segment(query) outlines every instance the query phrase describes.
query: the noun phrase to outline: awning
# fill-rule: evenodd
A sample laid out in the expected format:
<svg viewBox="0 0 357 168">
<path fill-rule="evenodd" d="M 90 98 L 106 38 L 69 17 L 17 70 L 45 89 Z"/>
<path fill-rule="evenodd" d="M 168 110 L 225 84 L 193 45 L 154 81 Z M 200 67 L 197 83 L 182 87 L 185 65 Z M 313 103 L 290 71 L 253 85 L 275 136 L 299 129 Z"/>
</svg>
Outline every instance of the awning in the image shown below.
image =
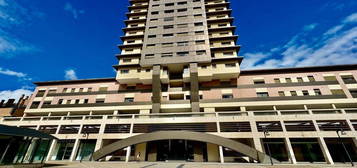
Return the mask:
<svg viewBox="0 0 357 168">
<path fill-rule="evenodd" d="M 1 125 L 0 123 L 0 135 L 11 136 L 26 137 L 30 137 L 46 139 L 57 139 L 57 138 L 51 135 L 44 133 L 40 132 L 36 130 L 26 128 L 22 128 L 13 126 Z"/>
</svg>

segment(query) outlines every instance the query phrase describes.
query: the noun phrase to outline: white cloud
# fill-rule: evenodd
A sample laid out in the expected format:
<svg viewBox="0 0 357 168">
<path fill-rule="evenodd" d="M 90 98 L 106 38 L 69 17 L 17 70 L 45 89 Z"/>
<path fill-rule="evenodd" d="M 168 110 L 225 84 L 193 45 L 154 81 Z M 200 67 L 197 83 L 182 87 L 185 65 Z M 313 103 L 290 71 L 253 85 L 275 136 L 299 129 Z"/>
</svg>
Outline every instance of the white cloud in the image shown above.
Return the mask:
<svg viewBox="0 0 357 168">
<path fill-rule="evenodd" d="M 20 88 L 22 89 L 12 90 L 8 90 L 0 91 L 0 100 L 4 100 L 13 99 L 18 100 L 22 95 L 29 96 L 32 94 L 32 91 L 24 88 Z"/>
<path fill-rule="evenodd" d="M 20 29 L 24 29 L 27 25 L 40 18 L 43 14 L 33 9 L 29 9 L 22 6 L 13 0 L 9 4 L 10 0 L 0 0 L 0 57 L 4 57 L 9 58 L 14 56 L 20 54 L 31 51 L 32 52 L 40 51 L 36 47 L 24 41 L 17 37 L 14 33 L 15 32 Z"/>
<path fill-rule="evenodd" d="M 343 22 L 346 23 L 352 23 L 357 22 L 357 13 L 354 13 L 345 18 Z"/>
<path fill-rule="evenodd" d="M 68 80 L 74 80 L 78 79 L 76 73 L 73 69 L 69 69 L 65 71 L 65 79 Z"/>
<path fill-rule="evenodd" d="M 316 40 L 308 40 L 309 36 L 304 33 L 300 33 L 291 38 L 291 40 L 281 47 L 277 47 L 266 52 L 247 53 L 242 55 L 245 57 L 242 64 L 242 68 L 247 69 L 268 68 L 287 67 L 306 66 L 323 65 L 342 64 L 357 63 L 357 26 L 351 26 L 355 21 L 357 24 L 357 13 L 354 13 L 342 20 L 341 24 L 334 26 L 317 38 L 315 37 L 311 39 L 318 39 Z"/>
<path fill-rule="evenodd" d="M 80 14 L 84 14 L 85 12 L 86 11 L 74 8 L 72 4 L 68 2 L 67 1 L 64 7 L 64 10 L 71 13 L 72 14 L 74 19 L 78 19 L 78 18 Z"/>
<path fill-rule="evenodd" d="M 19 78 L 21 80 L 32 80 L 32 78 L 28 77 L 28 75 L 24 73 L 20 72 L 12 71 L 14 70 L 5 69 L 1 67 L 0 68 L 0 74 L 9 76 L 13 76 Z"/>
<path fill-rule="evenodd" d="M 316 28 L 318 24 L 316 23 L 312 23 L 314 24 L 311 24 L 304 26 L 303 30 L 306 31 L 310 31 Z"/>
</svg>

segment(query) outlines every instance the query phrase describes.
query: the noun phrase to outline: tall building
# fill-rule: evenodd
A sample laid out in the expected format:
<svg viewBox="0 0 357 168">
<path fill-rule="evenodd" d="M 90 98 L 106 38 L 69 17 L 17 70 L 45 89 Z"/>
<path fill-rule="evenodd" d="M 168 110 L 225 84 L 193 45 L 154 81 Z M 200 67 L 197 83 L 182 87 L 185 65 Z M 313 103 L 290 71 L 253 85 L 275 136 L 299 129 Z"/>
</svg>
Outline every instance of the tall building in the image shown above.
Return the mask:
<svg viewBox="0 0 357 168">
<path fill-rule="evenodd" d="M 239 48 L 236 44 L 235 28 L 228 0 L 130 0 L 128 18 L 125 22 L 127 27 L 123 29 L 125 35 L 121 37 L 123 44 L 118 46 L 122 52 L 117 55 L 120 64 L 113 66 L 117 71 L 116 78 L 107 78 L 61 81 L 35 82 L 37 86 L 23 117 L 4 117 L 0 123 L 9 125 L 35 129 L 55 136 L 59 140 L 53 140 L 47 149 L 38 143 L 39 139 L 34 139 L 24 147 L 17 149 L 19 154 L 14 160 L 36 161 L 44 159 L 48 161 L 63 160 L 73 161 L 77 160 L 128 161 L 138 160 L 145 161 L 164 161 L 179 160 L 203 162 L 269 163 L 270 159 L 276 163 L 319 163 L 324 162 L 331 164 L 357 160 L 357 65 L 345 65 L 257 70 L 239 70 L 242 59 L 238 54 Z"/>
</svg>

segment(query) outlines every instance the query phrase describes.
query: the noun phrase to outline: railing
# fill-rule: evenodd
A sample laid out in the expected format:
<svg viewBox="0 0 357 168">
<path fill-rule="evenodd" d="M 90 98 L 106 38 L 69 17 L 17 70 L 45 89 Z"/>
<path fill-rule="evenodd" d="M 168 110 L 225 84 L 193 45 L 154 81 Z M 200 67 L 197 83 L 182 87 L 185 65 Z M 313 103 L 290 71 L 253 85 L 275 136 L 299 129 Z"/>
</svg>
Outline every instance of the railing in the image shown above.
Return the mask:
<svg viewBox="0 0 357 168">
<path fill-rule="evenodd" d="M 234 117 L 245 117 L 249 114 L 257 117 L 262 116 L 273 116 L 282 115 L 280 116 L 293 115 L 297 116 L 310 115 L 343 114 L 357 114 L 357 108 L 349 108 L 347 109 L 323 109 L 301 110 L 271 110 L 249 111 L 237 111 L 215 112 L 196 112 L 174 113 L 169 113 L 147 114 L 133 114 L 111 115 L 86 115 L 52 116 L 39 116 L 17 117 L 6 117 L 0 118 L 0 123 L 10 122 L 29 121 L 63 121 L 67 120 L 71 121 L 84 120 L 117 120 L 128 119 L 133 120 L 165 118 L 169 119 L 182 118 L 205 118 Z"/>
</svg>

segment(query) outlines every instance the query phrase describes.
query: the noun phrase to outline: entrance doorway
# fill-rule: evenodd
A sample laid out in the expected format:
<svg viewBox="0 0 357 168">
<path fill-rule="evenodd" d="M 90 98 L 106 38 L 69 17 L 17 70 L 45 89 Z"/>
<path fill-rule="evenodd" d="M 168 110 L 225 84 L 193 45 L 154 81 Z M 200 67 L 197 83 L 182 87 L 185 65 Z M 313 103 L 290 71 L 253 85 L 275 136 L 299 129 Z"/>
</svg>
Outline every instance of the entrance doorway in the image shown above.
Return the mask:
<svg viewBox="0 0 357 168">
<path fill-rule="evenodd" d="M 156 153 L 156 161 L 207 161 L 207 147 L 206 143 L 196 141 L 180 140 L 162 140 L 158 141 L 148 142 L 147 147 L 148 154 Z M 148 159 L 148 155 L 146 155 L 146 159 L 144 160 L 150 161 L 150 159 Z"/>
</svg>

